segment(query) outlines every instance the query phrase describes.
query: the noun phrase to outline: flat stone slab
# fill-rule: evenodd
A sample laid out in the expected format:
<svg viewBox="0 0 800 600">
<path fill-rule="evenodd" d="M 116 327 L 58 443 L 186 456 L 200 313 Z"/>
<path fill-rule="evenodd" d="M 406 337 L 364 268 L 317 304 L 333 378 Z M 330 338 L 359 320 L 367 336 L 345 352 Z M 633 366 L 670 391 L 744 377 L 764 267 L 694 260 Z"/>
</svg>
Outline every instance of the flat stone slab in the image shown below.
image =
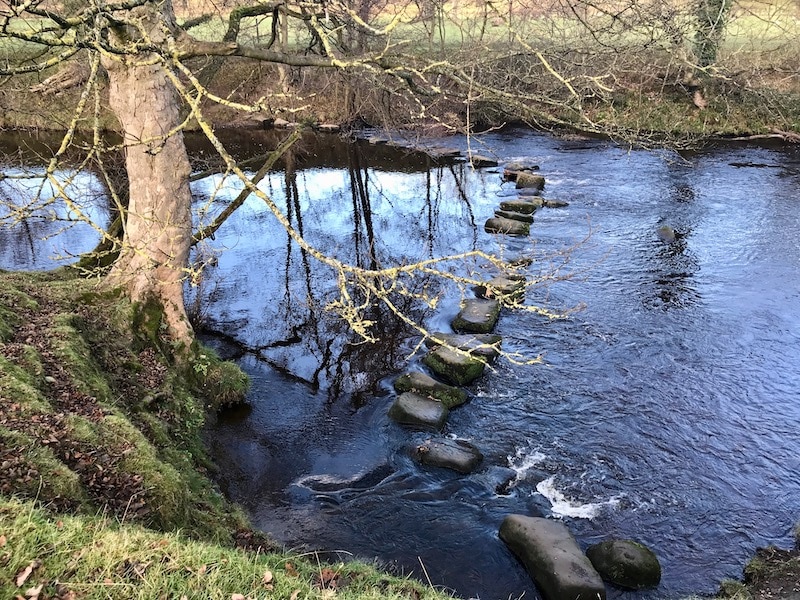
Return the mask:
<svg viewBox="0 0 800 600">
<path fill-rule="evenodd" d="M 487 233 L 503 234 L 507 235 L 526 236 L 530 234 L 530 224 L 515 220 L 499 217 L 488 218 L 485 224 L 484 228 Z"/>
<path fill-rule="evenodd" d="M 389 410 L 389 417 L 401 424 L 417 427 L 427 427 L 441 429 L 444 425 L 449 414 L 447 407 L 441 402 L 409 392 L 399 395 Z"/>
<path fill-rule="evenodd" d="M 401 376 L 395 380 L 394 385 L 395 390 L 399 392 L 413 392 L 419 395 L 435 399 L 439 401 L 449 409 L 459 406 L 467 401 L 467 393 L 463 390 L 438 381 L 426 374 L 419 372 L 411 372 Z"/>
<path fill-rule="evenodd" d="M 501 305 L 497 300 L 491 299 L 479 299 L 465 299 L 461 310 L 451 323 L 454 330 L 459 333 L 489 333 L 495 326 L 499 317 Z"/>
<path fill-rule="evenodd" d="M 657 586 L 661 578 L 661 567 L 657 557 L 650 549 L 642 544 L 632 540 L 610 539 L 589 547 L 585 553 L 602 578 L 617 586 L 630 589 L 640 589 Z"/>
<path fill-rule="evenodd" d="M 483 455 L 476 446 L 464 440 L 445 439 L 429 440 L 412 448 L 411 455 L 414 460 L 424 465 L 446 468 L 465 474 L 473 472 L 483 460 Z"/>
<path fill-rule="evenodd" d="M 446 347 L 440 346 L 430 351 L 423 359 L 423 363 L 431 369 L 438 376 L 457 385 L 467 385 L 482 375 L 485 368 L 485 362 L 457 352 Z"/>
<path fill-rule="evenodd" d="M 583 553 L 572 535 L 563 523 L 549 519 L 513 514 L 505 518 L 500 528 L 499 536 L 522 562 L 538 586 L 545 600 L 605 600 L 606 596 L 605 585 L 589 560 Z"/>
<path fill-rule="evenodd" d="M 534 219 L 532 214 L 527 214 L 499 209 L 494 212 L 495 217 L 515 220 L 530 224 L 533 223 Z"/>
<path fill-rule="evenodd" d="M 507 304 L 517 304 L 522 301 L 524 297 L 526 280 L 524 276 L 520 275 L 500 275 L 495 277 L 484 285 L 476 286 L 473 288 L 475 292 L 480 298 L 495 299 Z"/>
<path fill-rule="evenodd" d="M 501 201 L 500 204 L 500 209 L 506 211 L 525 214 L 533 214 L 535 211 L 544 206 L 545 199 L 534 197 L 524 197 L 511 200 Z"/>
<path fill-rule="evenodd" d="M 436 339 L 440 340 L 449 345 L 470 353 L 470 355 L 481 359 L 487 362 L 493 362 L 498 357 L 502 340 L 501 336 L 496 334 L 453 334 L 437 332 L 432 334 Z M 430 338 L 426 338 L 425 343 L 429 348 L 434 348 L 442 345 Z"/>
</svg>

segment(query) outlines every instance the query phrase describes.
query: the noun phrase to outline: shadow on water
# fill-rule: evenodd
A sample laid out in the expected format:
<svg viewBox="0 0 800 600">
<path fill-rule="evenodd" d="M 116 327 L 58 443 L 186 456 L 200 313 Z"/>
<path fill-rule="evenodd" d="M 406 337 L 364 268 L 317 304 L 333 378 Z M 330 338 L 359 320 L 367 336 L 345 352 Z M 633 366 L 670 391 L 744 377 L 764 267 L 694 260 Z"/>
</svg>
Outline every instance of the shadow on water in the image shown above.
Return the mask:
<svg viewBox="0 0 800 600">
<path fill-rule="evenodd" d="M 664 569 L 662 584 L 653 592 L 609 592 L 611 598 L 673 598 L 715 591 L 721 578 L 737 576 L 757 545 L 792 543 L 791 530 L 800 513 L 800 447 L 797 442 L 800 329 L 800 154 L 794 149 L 723 146 L 676 160 L 674 155 L 620 149 L 601 141 L 562 141 L 522 131 L 503 131 L 480 140 L 505 160 L 524 158 L 538 163 L 547 179 L 545 196 L 570 201 L 566 209 L 537 211 L 531 240 L 501 240 L 484 233 L 481 226 L 503 197 L 515 194 L 494 171 L 473 171 L 460 162 L 437 163 L 425 155 L 331 138 L 304 141 L 260 185 L 312 245 L 344 261 L 370 267 L 478 249 L 539 258 L 550 252 L 568 256 L 574 277 L 531 292 L 529 301 L 563 308 L 585 302 L 584 310 L 554 322 L 532 313 L 505 313 L 497 326 L 507 350 L 545 356 L 545 365 L 522 367 L 503 362 L 469 389 L 470 403 L 452 412 L 444 434 L 473 440 L 485 454 L 484 467 L 469 477 L 415 466 L 407 451 L 427 435 L 403 429 L 387 419 L 393 375 L 406 368 L 423 368 L 413 351 L 417 340 L 392 314 L 377 310 L 368 315 L 381 335 L 380 344 L 362 344 L 323 309 L 338 293 L 334 274 L 296 246 L 259 200 L 251 199 L 193 258 L 207 269 L 188 297 L 211 342 L 236 359 L 254 381 L 248 407 L 220 414 L 207 431 L 223 489 L 246 508 L 255 523 L 289 546 L 307 546 L 378 559 L 464 595 L 484 598 L 539 597 L 528 576 L 496 536 L 501 520 L 511 512 L 563 518 L 583 546 L 610 536 L 638 538 L 658 552 Z M 216 173 L 193 183 L 198 221 L 210 221 L 242 187 Z M 416 288 L 440 299 L 434 312 L 404 305 L 431 329 L 445 329 L 459 308 L 460 290 L 419 277 Z M 279 142 L 275 132 L 227 132 L 226 141 L 240 158 L 261 155 Z M 218 168 L 205 145 L 190 139 L 197 169 Z M 31 222 L 32 236 L 6 237 L 7 244 L 25 250 L 38 233 Z M 5 254 L 1 266 L 19 265 L 23 254 Z M 497 488 L 510 471 L 516 476 L 510 489 Z M 465 139 L 447 141 L 466 150 Z"/>
</svg>

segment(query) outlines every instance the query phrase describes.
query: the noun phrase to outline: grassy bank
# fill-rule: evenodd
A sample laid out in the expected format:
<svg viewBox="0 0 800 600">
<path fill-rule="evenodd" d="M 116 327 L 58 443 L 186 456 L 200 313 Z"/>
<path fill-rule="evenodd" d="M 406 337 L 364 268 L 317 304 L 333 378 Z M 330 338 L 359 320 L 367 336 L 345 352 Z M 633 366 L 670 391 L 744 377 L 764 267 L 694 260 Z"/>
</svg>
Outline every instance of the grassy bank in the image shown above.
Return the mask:
<svg viewBox="0 0 800 600">
<path fill-rule="evenodd" d="M 206 349 L 196 349 L 188 367 L 177 369 L 167 348 L 154 344 L 151 334 L 158 321 L 148 320 L 150 327 L 133 327 L 145 313 L 111 295 L 98 292 L 93 283 L 63 272 L 56 274 L 0 273 L 0 593 L 5 599 L 40 589 L 28 597 L 69 598 L 226 598 L 296 598 L 315 597 L 371 598 L 442 597 L 422 585 L 386 575 L 363 563 L 320 565 L 313 555 L 295 556 L 276 551 L 264 537 L 251 531 L 243 514 L 220 495 L 211 481 L 213 467 L 204 452 L 199 433 L 208 410 L 243 394 L 247 378 L 233 365 L 222 362 Z"/>
</svg>

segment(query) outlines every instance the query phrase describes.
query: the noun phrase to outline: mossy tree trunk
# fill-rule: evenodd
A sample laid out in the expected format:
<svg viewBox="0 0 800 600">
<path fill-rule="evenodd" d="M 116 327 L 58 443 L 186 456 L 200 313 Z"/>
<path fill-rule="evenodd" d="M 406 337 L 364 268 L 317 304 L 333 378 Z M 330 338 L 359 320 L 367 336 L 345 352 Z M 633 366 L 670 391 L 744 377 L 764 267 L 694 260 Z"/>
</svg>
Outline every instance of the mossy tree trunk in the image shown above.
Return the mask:
<svg viewBox="0 0 800 600">
<path fill-rule="evenodd" d="M 186 314 L 183 296 L 183 287 L 192 236 L 191 197 L 188 181 L 190 165 L 181 130 L 179 98 L 159 57 L 146 54 L 129 56 L 121 60 L 109 58 L 105 62 L 109 78 L 109 105 L 121 124 L 124 138 L 126 167 L 129 184 L 129 204 L 125 221 L 122 249 L 108 276 L 109 285 L 124 289 L 133 302 L 148 306 L 155 302 L 164 308 L 164 322 L 171 338 L 188 345 L 194 336 Z M 137 9 L 141 30 L 135 31 L 129 27 L 112 30 L 117 42 L 140 41 L 145 34 L 151 42 L 163 42 L 175 18 L 169 0 L 158 3 L 148 3 Z"/>
</svg>

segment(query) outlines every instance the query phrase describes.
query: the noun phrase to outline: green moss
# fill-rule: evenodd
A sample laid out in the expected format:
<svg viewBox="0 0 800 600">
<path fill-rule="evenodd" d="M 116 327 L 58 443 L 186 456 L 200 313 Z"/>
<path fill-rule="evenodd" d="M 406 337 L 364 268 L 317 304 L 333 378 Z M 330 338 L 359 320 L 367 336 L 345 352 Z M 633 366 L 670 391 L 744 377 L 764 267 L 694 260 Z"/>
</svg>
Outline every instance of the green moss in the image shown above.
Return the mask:
<svg viewBox="0 0 800 600">
<path fill-rule="evenodd" d="M 212 349 L 198 345 L 188 362 L 186 377 L 193 385 L 196 393 L 204 399 L 208 408 L 215 410 L 242 402 L 250 386 L 249 378 L 237 365 L 231 362 L 221 360 Z"/>
<path fill-rule="evenodd" d="M 90 503 L 76 473 L 72 471 L 56 457 L 50 448 L 42 445 L 27 435 L 0 426 L 0 446 L 9 450 L 11 455 L 3 458 L 6 463 L 3 469 L 5 480 L 13 480 L 16 493 L 24 497 L 35 499 L 45 504 L 62 501 L 74 508 L 78 507 L 89 508 Z"/>
<path fill-rule="evenodd" d="M 752 600 L 752 595 L 747 588 L 746 585 L 741 582 L 734 580 L 723 580 L 720 585 L 719 597 L 734 600 Z"/>
<path fill-rule="evenodd" d="M 44 410 L 49 406 L 37 388 L 37 378 L 36 373 L 32 373 L 17 365 L 12 363 L 0 354 L 0 398 L 12 402 L 21 404 L 25 409 Z"/>
<path fill-rule="evenodd" d="M 112 396 L 108 381 L 93 358 L 91 349 L 82 334 L 87 326 L 80 317 L 74 314 L 60 314 L 55 317 L 52 333 L 55 342 L 52 347 L 62 362 L 65 369 L 73 384 L 82 392 L 102 402 L 108 402 Z"/>
</svg>

